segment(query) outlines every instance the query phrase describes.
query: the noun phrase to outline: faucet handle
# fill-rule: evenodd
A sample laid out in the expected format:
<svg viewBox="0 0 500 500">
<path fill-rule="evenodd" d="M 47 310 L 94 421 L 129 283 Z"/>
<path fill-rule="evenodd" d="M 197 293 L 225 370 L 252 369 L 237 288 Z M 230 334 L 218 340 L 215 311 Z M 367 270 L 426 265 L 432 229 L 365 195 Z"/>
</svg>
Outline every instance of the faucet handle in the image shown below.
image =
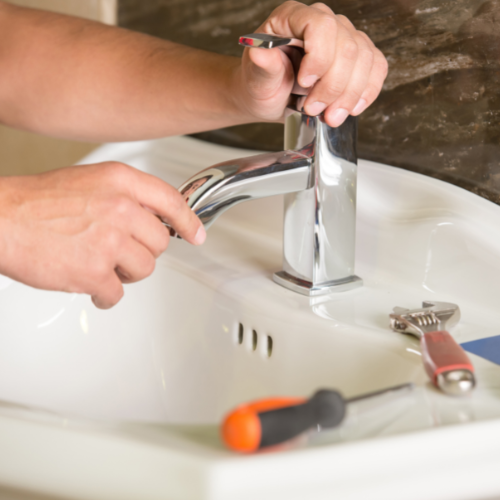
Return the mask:
<svg viewBox="0 0 500 500">
<path fill-rule="evenodd" d="M 271 35 L 262 33 L 255 33 L 239 37 L 239 44 L 248 47 L 271 49 L 284 46 L 292 46 L 304 49 L 304 43 L 302 40 L 294 38 L 275 35 Z"/>
<path fill-rule="evenodd" d="M 271 35 L 262 33 L 255 33 L 239 37 L 239 44 L 245 47 L 267 49 L 278 48 L 284 52 L 289 58 L 294 69 L 295 79 L 291 94 L 299 96 L 307 96 L 310 90 L 299 85 L 296 79 L 304 53 L 304 42 L 300 39 L 275 35 Z"/>
</svg>

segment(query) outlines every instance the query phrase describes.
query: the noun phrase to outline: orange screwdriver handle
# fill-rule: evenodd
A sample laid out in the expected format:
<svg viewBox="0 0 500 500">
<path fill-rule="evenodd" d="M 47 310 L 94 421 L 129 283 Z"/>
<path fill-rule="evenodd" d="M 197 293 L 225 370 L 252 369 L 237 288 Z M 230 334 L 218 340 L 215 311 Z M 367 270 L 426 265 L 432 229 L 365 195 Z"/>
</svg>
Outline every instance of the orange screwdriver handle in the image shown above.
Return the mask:
<svg viewBox="0 0 500 500">
<path fill-rule="evenodd" d="M 247 404 L 241 405 L 226 416 L 223 422 L 221 430 L 222 438 L 224 442 L 227 446 L 235 451 L 247 453 L 257 451 L 260 447 L 262 436 L 262 427 L 259 415 L 262 412 L 304 404 L 307 400 L 304 398 L 287 398 L 283 397 L 266 399 Z"/>
<path fill-rule="evenodd" d="M 474 367 L 462 347 L 458 345 L 450 334 L 446 331 L 436 331 L 423 334 L 421 338 L 421 349 L 424 366 L 427 373 L 434 385 L 438 386 L 437 382 L 437 378 L 439 374 L 446 372 L 458 370 L 467 370 L 474 373 Z"/>
<path fill-rule="evenodd" d="M 279 444 L 291 439 L 318 425 L 325 428 L 337 426 L 343 419 L 345 414 L 345 401 L 337 391 L 329 390 L 321 390 L 308 400 L 304 398 L 270 398 L 243 405 L 230 412 L 224 419 L 221 429 L 221 435 L 224 442 L 230 449 L 244 453 L 251 453 L 263 448 Z"/>
</svg>

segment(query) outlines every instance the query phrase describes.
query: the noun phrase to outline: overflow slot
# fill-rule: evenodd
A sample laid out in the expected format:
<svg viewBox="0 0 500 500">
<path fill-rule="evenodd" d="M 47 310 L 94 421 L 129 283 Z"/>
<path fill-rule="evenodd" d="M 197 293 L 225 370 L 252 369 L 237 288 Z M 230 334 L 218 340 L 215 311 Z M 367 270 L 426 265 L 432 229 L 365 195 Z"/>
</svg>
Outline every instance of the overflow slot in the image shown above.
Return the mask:
<svg viewBox="0 0 500 500">
<path fill-rule="evenodd" d="M 252 330 L 252 351 L 255 351 L 257 348 L 258 340 L 258 336 L 256 330 Z"/>
<path fill-rule="evenodd" d="M 273 340 L 271 336 L 267 335 L 266 342 L 266 348 L 267 346 L 266 353 L 268 358 L 270 358 L 272 356 L 273 348 Z"/>
</svg>

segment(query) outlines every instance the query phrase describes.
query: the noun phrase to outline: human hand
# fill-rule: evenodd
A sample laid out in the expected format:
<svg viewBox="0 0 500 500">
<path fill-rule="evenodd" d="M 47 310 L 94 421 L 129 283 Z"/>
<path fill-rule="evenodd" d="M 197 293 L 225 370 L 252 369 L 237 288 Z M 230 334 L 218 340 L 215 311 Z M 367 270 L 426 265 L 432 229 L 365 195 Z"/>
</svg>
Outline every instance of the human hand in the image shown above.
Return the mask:
<svg viewBox="0 0 500 500">
<path fill-rule="evenodd" d="M 110 308 L 123 297 L 123 283 L 131 283 L 149 276 L 155 268 L 155 260 L 169 245 L 169 233 L 156 214 L 171 225 L 188 242 L 199 246 L 205 240 L 205 230 L 196 215 L 190 210 L 177 190 L 155 177 L 119 163 L 110 162 L 94 165 L 70 167 L 34 176 L 0 178 L 0 273 L 16 280 L 37 288 L 89 294 L 97 308 Z"/>
<path fill-rule="evenodd" d="M 293 37 L 304 40 L 305 53 L 297 78 L 300 85 L 306 88 L 313 87 L 304 104 L 304 109 L 307 114 L 315 116 L 323 112 L 327 123 L 333 127 L 340 126 L 349 115 L 358 116 L 378 97 L 387 73 L 387 61 L 364 32 L 358 31 L 346 17 L 334 14 L 330 8 L 321 2 L 309 6 L 293 1 L 287 1 L 275 10 L 255 32 Z M 246 48 L 237 77 L 239 89 L 238 95 L 245 112 L 258 120 L 275 121 L 282 119 L 294 81 L 293 69 L 287 56 L 280 49 L 268 49 Z"/>
</svg>

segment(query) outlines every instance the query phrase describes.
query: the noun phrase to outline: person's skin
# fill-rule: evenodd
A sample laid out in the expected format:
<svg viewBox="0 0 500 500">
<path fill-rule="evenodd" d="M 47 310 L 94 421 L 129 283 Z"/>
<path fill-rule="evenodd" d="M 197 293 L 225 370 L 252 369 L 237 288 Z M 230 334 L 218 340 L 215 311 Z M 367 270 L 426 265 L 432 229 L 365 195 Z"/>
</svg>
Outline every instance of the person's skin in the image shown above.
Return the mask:
<svg viewBox="0 0 500 500">
<path fill-rule="evenodd" d="M 149 139 L 171 135 L 184 134 L 245 123 L 282 120 L 293 82 L 291 63 L 280 50 L 245 49 L 242 59 L 209 53 L 125 30 L 66 16 L 15 7 L 0 0 L 0 122 L 6 125 L 54 137 L 101 142 Z M 0 273 L 37 288 L 90 294 L 97 307 L 108 308 L 117 303 L 123 295 L 122 283 L 135 282 L 148 276 L 154 269 L 155 260 L 169 245 L 168 231 L 156 215 L 162 216 L 188 243 L 202 244 L 206 236 L 202 225 L 174 188 L 158 179 L 121 164 L 111 162 L 106 164 L 70 167 L 39 175 L 0 178 Z M 313 87 L 305 103 L 305 112 L 315 115 L 325 111 L 325 119 L 332 126 L 339 126 L 349 114 L 358 115 L 372 103 L 379 93 L 387 73 L 385 58 L 364 33 L 358 32 L 344 16 L 337 16 L 324 4 L 304 5 L 296 2 L 286 2 L 274 11 L 257 32 L 303 38 L 306 52 L 298 77 L 301 86 Z"/>
</svg>

